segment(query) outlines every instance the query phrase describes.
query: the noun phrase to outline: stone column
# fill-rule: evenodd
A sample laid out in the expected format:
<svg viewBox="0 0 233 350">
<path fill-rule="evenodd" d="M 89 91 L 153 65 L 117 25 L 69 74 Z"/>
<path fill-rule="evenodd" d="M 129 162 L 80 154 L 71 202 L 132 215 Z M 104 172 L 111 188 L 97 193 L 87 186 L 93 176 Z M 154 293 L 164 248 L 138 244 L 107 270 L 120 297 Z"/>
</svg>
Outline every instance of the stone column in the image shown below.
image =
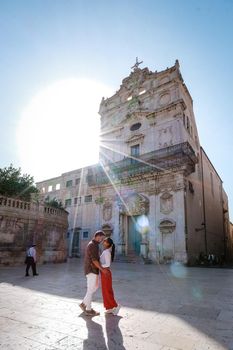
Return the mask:
<svg viewBox="0 0 233 350">
<path fill-rule="evenodd" d="M 119 255 L 125 255 L 125 234 L 124 219 L 124 215 L 121 213 L 119 213 L 119 236 L 118 247 L 118 251 Z"/>
</svg>

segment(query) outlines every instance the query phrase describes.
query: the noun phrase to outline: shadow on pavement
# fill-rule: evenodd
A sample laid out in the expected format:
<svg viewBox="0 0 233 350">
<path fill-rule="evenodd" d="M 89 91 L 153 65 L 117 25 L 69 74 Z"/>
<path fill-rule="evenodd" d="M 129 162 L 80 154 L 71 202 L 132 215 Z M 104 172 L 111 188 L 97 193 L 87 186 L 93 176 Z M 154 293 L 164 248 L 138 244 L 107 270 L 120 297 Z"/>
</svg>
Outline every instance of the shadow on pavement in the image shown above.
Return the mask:
<svg viewBox="0 0 233 350">
<path fill-rule="evenodd" d="M 106 323 L 105 321 L 106 329 L 107 341 L 108 349 L 115 349 L 122 350 L 126 350 L 124 346 L 123 345 L 123 337 L 121 331 L 119 327 L 119 323 L 122 318 L 123 317 L 119 316 L 106 315 L 105 317 Z"/>
<path fill-rule="evenodd" d="M 119 327 L 119 321 L 123 318 L 119 316 L 107 315 L 105 317 L 105 321 L 106 341 L 105 339 L 102 326 L 98 323 L 94 321 L 92 317 L 87 316 L 83 313 L 80 315 L 86 323 L 86 325 L 88 332 L 88 336 L 83 342 L 83 350 L 98 349 L 104 350 L 113 349 L 122 350 L 126 350 L 123 344 L 123 337 L 121 331 Z"/>
<path fill-rule="evenodd" d="M 85 320 L 88 333 L 87 340 L 86 338 L 83 342 L 83 350 L 95 349 L 99 349 L 108 350 L 105 340 L 102 326 L 98 323 L 93 321 L 93 318 L 89 316 L 85 316 L 84 314 L 81 314 L 80 318 L 81 317 Z"/>
<path fill-rule="evenodd" d="M 132 309 L 132 316 L 134 313 L 133 309 L 153 312 L 156 332 L 157 318 L 161 314 L 171 315 L 183 321 L 223 346 L 227 349 L 233 349 L 233 304 L 232 300 L 233 290 L 233 270 L 186 268 L 183 276 L 178 276 L 167 266 L 127 264 L 115 263 L 113 267 L 113 281 L 116 298 L 124 307 Z M 24 278 L 24 267 L 0 268 L 0 281 L 40 292 L 73 299 L 82 300 L 86 290 L 86 281 L 83 271 L 82 262 L 78 259 L 65 264 L 53 265 L 43 265 L 38 267 L 39 277 Z M 84 341 L 83 349 L 90 349 L 90 342 L 98 336 L 98 341 L 103 345 L 101 349 L 114 348 L 117 344 L 117 349 L 124 350 L 123 339 L 119 325 L 120 317 L 106 317 L 106 331 L 108 344 L 106 344 L 102 327 L 90 318 L 85 317 L 86 324 L 88 331 L 88 338 Z M 95 301 L 102 303 L 100 290 L 96 293 Z M 143 320 L 138 320 L 139 324 Z"/>
</svg>

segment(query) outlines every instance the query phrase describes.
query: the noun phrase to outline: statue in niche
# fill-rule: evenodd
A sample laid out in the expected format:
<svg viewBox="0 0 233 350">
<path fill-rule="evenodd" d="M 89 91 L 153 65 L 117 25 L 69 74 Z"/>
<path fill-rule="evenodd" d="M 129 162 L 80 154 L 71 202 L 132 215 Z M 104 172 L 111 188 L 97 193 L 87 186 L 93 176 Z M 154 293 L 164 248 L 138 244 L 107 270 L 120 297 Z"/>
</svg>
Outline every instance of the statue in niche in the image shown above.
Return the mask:
<svg viewBox="0 0 233 350">
<path fill-rule="evenodd" d="M 167 192 L 166 192 L 162 194 L 160 198 L 160 212 L 164 214 L 168 214 L 172 212 L 173 210 L 173 195 Z"/>
<path fill-rule="evenodd" d="M 107 201 L 107 202 L 104 203 L 103 208 L 103 219 L 106 221 L 108 221 L 112 219 L 112 205 L 111 203 Z"/>
</svg>

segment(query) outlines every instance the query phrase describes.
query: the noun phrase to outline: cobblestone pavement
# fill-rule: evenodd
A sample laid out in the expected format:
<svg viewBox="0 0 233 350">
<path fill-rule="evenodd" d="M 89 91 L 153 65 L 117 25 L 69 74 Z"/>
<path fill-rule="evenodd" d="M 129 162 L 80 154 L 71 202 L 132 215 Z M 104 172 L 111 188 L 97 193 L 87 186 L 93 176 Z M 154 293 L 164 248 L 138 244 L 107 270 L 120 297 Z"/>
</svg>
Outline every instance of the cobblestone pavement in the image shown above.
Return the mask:
<svg viewBox="0 0 233 350">
<path fill-rule="evenodd" d="M 178 265 L 167 266 L 115 263 L 113 267 L 114 284 L 116 297 L 122 306 L 118 316 L 104 315 L 100 290 L 96 293 L 94 307 L 101 312 L 100 316 L 89 318 L 83 315 L 78 305 L 85 293 L 85 280 L 82 269 L 82 261 L 75 259 L 66 264 L 39 266 L 39 277 L 24 278 L 24 267 L 0 267 L 0 349 L 25 350 L 29 349 L 48 350 L 108 349 L 113 350 L 133 349 L 154 350 L 214 350 L 233 349 L 233 269 L 183 268 Z"/>
</svg>

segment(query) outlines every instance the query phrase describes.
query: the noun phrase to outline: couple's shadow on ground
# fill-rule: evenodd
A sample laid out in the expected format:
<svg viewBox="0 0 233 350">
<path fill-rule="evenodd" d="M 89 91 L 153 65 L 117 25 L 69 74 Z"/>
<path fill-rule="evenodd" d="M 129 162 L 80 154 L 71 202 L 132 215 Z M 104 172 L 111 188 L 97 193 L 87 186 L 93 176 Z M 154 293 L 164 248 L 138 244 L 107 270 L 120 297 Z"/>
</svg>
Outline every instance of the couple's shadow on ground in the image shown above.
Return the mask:
<svg viewBox="0 0 233 350">
<path fill-rule="evenodd" d="M 86 316 L 83 312 L 80 316 L 85 320 L 88 333 L 87 339 L 84 340 L 83 345 L 83 350 L 89 350 L 93 349 L 104 350 L 126 350 L 123 344 L 123 337 L 121 331 L 119 327 L 119 323 L 122 318 L 121 316 L 117 316 L 109 314 L 105 314 L 105 323 L 106 339 L 104 336 L 103 326 L 96 322 L 94 317 Z"/>
</svg>

